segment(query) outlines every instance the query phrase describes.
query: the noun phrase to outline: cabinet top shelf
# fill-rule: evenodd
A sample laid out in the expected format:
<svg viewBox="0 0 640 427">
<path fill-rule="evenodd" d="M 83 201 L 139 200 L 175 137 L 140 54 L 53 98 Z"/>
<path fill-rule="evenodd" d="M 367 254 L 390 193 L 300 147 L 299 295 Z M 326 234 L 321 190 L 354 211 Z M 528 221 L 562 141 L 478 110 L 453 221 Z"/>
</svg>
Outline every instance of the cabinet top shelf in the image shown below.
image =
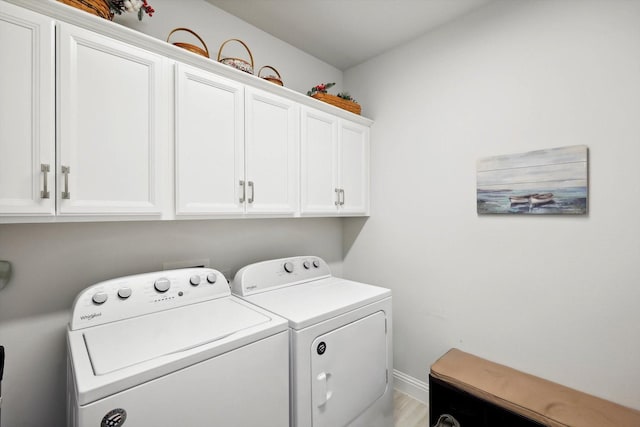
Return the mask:
<svg viewBox="0 0 640 427">
<path fill-rule="evenodd" d="M 284 87 L 279 86 L 257 77 L 237 70 L 231 67 L 221 64 L 214 60 L 200 56 L 161 40 L 132 29 L 73 8 L 53 0 L 46 1 L 38 0 L 0 0 L 49 16 L 53 19 L 75 25 L 113 38 L 164 56 L 170 59 L 189 64 L 194 66 L 234 80 L 250 86 L 258 88 L 292 100 L 296 102 L 366 126 L 372 126 L 373 120 L 360 116 Z"/>
</svg>

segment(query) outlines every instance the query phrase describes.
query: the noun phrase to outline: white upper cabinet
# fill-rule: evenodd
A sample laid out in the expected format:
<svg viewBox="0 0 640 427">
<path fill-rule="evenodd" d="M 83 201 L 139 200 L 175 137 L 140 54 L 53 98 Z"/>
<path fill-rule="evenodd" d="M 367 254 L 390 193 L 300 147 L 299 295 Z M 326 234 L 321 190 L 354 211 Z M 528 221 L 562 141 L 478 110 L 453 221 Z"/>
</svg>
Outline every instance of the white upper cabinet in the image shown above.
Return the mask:
<svg viewBox="0 0 640 427">
<path fill-rule="evenodd" d="M 56 2 L 24 2 L 24 7 L 0 0 L 0 189 L 0 223 L 212 218 L 223 217 L 271 217 L 369 215 L 369 131 L 370 121 L 183 50 L 104 20 L 93 19 Z M 32 12 L 28 6 L 52 16 Z"/>
<path fill-rule="evenodd" d="M 241 84 L 183 64 L 178 64 L 176 70 L 176 215 L 181 216 L 215 216 L 231 214 L 290 215 L 297 213 L 299 124 L 299 111 L 296 103 L 266 92 L 247 87 Z"/>
<path fill-rule="evenodd" d="M 244 211 L 242 188 L 244 180 L 244 88 L 242 84 L 217 76 L 215 74 L 182 64 L 176 64 L 175 150 L 176 186 L 176 215 L 195 215 L 238 214 Z"/>
<path fill-rule="evenodd" d="M 49 18 L 0 1 L 0 81 L 0 217 L 15 216 L 31 217 L 36 216 L 53 216 L 55 211 L 55 120 L 54 21 Z"/>
<path fill-rule="evenodd" d="M 339 206 L 342 213 L 350 215 L 368 214 L 369 207 L 369 127 L 364 126 L 341 119 L 339 129 L 340 153 L 339 181 L 340 185 L 340 195 Z"/>
<path fill-rule="evenodd" d="M 162 123 L 167 121 L 168 85 L 165 74 L 165 59 L 161 56 L 86 30 L 65 24 L 59 24 L 58 95 L 58 215 L 160 215 L 160 150 L 165 148 L 162 142 L 167 136 Z"/>
<path fill-rule="evenodd" d="M 245 91 L 245 181 L 243 186 L 246 203 L 246 212 L 251 214 L 290 215 L 297 213 L 298 201 L 298 170 L 299 142 L 299 107 L 297 103 L 282 97 L 246 86 Z"/>
<path fill-rule="evenodd" d="M 369 128 L 314 109 L 303 107 L 301 117 L 302 138 L 301 143 L 301 214 L 306 215 L 368 215 L 369 208 Z"/>
<path fill-rule="evenodd" d="M 338 209 L 338 122 L 338 118 L 334 116 L 315 110 L 303 107 L 301 118 L 301 214 L 336 214 Z"/>
</svg>

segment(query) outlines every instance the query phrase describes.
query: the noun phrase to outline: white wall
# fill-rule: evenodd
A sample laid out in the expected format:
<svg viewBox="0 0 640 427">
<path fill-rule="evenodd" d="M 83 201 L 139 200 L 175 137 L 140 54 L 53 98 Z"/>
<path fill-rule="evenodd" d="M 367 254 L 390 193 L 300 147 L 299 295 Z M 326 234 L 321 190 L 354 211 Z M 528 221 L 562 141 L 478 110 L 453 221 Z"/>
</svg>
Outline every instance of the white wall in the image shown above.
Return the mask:
<svg viewBox="0 0 640 427">
<path fill-rule="evenodd" d="M 74 297 L 84 288 L 107 279 L 144 272 L 162 270 L 164 262 L 209 258 L 212 267 L 233 275 L 242 266 L 259 260 L 305 254 L 315 254 L 327 260 L 336 274 L 341 274 L 342 246 L 342 228 L 339 218 L 319 219 L 226 220 L 194 221 L 0 225 L 0 259 L 11 260 L 14 270 L 14 278 L 0 294 L 0 343 L 6 347 L 7 355 L 5 376 L 3 384 L 2 425 L 10 427 L 41 427 L 47 425 L 65 426 L 66 355 L 65 330 Z"/>
<path fill-rule="evenodd" d="M 358 94 L 365 115 L 377 121 L 372 130 L 372 188 L 371 219 L 350 219 L 345 229 L 344 273 L 350 278 L 392 287 L 394 302 L 395 369 L 426 382 L 430 364 L 452 346 L 640 410 L 640 222 L 637 215 L 640 208 L 640 126 L 640 1 L 600 0 L 568 1 L 525 1 L 499 0 L 416 40 L 345 72 L 345 87 Z M 475 161 L 480 157 L 586 143 L 590 151 L 590 213 L 586 216 L 477 216 L 476 209 Z"/>
<path fill-rule="evenodd" d="M 203 0 L 154 0 L 149 2 L 157 12 L 150 18 L 146 14 L 140 22 L 135 14 L 116 15 L 114 21 L 165 41 L 170 32 L 175 28 L 186 27 L 197 33 L 206 42 L 212 59 L 217 60 L 219 48 L 226 40 L 234 38 L 240 39 L 246 43 L 253 55 L 256 75 L 262 66 L 268 65 L 275 67 L 281 75 L 286 87 L 305 94 L 311 87 L 324 82 L 336 82 L 336 90 L 340 89 L 343 77 L 341 71 L 251 25 Z M 222 52 L 224 56 L 235 57 L 248 60 L 249 56 L 245 49 L 238 42 L 228 42 Z M 169 40 L 201 45 L 196 38 L 185 32 L 176 32 Z M 273 73 L 269 70 L 265 70 L 262 75 Z"/>
</svg>

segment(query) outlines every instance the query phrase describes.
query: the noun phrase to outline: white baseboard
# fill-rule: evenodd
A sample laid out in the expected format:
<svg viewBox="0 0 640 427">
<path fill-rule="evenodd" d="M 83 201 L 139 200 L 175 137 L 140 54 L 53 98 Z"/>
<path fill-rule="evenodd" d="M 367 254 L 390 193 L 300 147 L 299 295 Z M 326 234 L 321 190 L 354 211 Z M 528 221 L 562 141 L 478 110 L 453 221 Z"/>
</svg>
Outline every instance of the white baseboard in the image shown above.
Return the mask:
<svg viewBox="0 0 640 427">
<path fill-rule="evenodd" d="M 429 389 L 428 384 L 404 373 L 394 369 L 393 373 L 394 383 L 394 388 L 399 391 L 404 393 L 419 401 L 428 405 L 429 399 Z"/>
</svg>

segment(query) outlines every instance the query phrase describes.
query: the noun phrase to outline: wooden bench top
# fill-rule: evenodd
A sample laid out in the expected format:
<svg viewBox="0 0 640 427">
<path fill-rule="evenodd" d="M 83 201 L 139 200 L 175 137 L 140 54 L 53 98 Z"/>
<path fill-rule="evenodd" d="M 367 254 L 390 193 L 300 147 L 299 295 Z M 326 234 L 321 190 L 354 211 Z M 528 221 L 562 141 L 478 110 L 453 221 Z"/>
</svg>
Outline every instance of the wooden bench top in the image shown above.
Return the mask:
<svg viewBox="0 0 640 427">
<path fill-rule="evenodd" d="M 640 427 L 640 411 L 626 407 L 496 363 L 481 358 L 452 348 L 431 366 L 431 375 L 475 396 L 483 399 L 548 426 L 557 427 Z"/>
</svg>

